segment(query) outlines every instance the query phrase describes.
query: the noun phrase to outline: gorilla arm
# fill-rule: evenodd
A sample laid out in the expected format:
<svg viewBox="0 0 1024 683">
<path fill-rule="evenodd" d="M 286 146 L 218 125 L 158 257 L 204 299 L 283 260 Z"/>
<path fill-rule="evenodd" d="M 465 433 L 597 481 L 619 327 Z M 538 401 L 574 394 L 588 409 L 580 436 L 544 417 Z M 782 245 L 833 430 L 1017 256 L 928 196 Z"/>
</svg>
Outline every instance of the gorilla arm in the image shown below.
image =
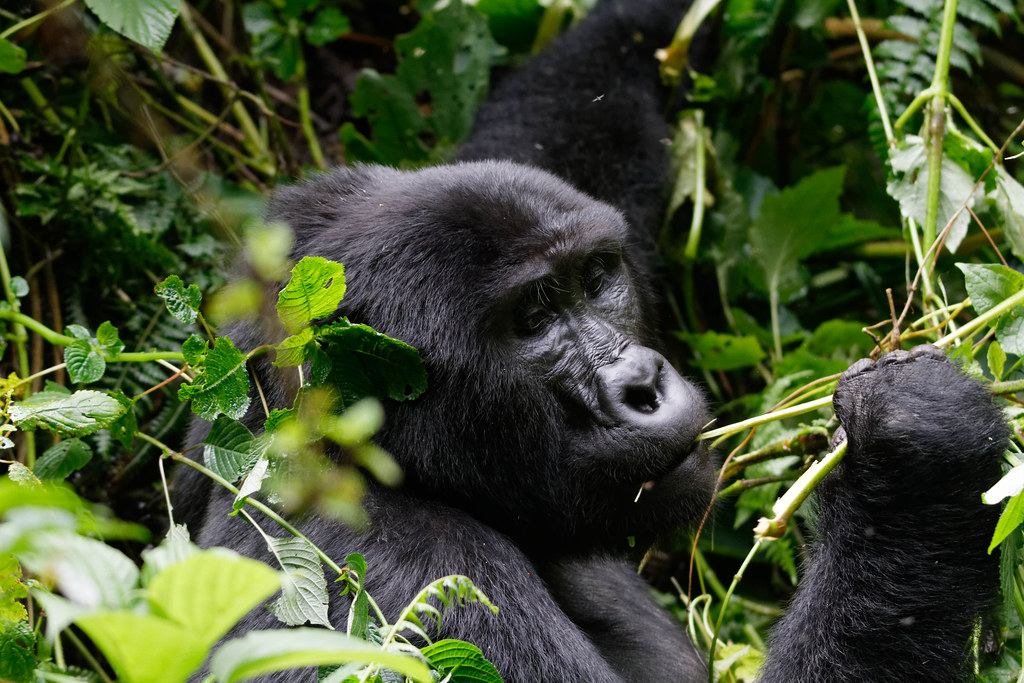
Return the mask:
<svg viewBox="0 0 1024 683">
<path fill-rule="evenodd" d="M 930 346 L 888 354 L 876 363 L 861 360 L 845 373 L 835 394 L 836 411 L 850 444 L 844 460 L 822 485 L 817 536 L 791 607 L 773 632 L 762 680 L 768 683 L 799 681 L 962 681 L 970 679 L 968 640 L 976 619 L 993 600 L 997 583 L 997 562 L 985 552 L 997 510 L 980 503 L 983 486 L 998 480 L 1000 457 L 1006 445 L 1006 428 L 989 394 Z"/>
</svg>

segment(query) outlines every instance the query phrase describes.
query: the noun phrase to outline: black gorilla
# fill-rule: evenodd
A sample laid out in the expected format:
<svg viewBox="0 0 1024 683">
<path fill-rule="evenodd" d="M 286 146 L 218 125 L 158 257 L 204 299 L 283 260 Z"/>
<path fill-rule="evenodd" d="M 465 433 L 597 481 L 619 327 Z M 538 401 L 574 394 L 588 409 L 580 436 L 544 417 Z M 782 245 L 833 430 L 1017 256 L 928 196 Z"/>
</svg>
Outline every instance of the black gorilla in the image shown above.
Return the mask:
<svg viewBox="0 0 1024 683">
<path fill-rule="evenodd" d="M 686 6 L 683 0 L 609 0 L 555 46 L 504 80 L 487 102 L 457 163 L 411 172 L 378 167 L 341 168 L 275 194 L 268 218 L 288 222 L 296 232 L 295 256 L 320 255 L 345 263 L 349 287 L 341 313 L 418 347 L 429 370 L 430 388 L 418 401 L 388 405 L 388 421 L 378 440 L 403 466 L 406 482 L 396 490 L 373 485 L 364 500 L 373 528 L 363 533 L 317 518 L 302 529 L 331 556 L 362 552 L 370 566 L 368 589 L 390 618 L 422 587 L 443 574 L 466 573 L 502 608 L 498 617 L 478 608 L 452 610 L 438 635 L 477 643 L 509 683 L 705 680 L 706 667 L 678 624 L 655 604 L 632 568 L 617 558 L 630 536 L 640 543 L 697 520 L 711 498 L 715 465 L 694 439 L 709 418 L 703 397 L 660 356 L 653 326 L 652 263 L 667 173 L 666 125 L 653 51 L 669 42 Z M 851 446 L 846 461 L 829 479 L 821 504 L 819 534 L 792 607 L 774 631 L 763 681 L 955 681 L 968 676 L 966 644 L 975 620 L 992 598 L 996 581 L 994 560 L 985 553 L 993 512 L 980 504 L 980 492 L 997 479 L 1006 433 L 988 393 L 929 347 L 855 365 L 841 380 L 835 405 Z M 199 540 L 267 559 L 264 541 L 242 521 L 229 517 L 231 496 L 196 491 L 191 496 L 212 495 Z M 272 406 L 289 402 L 284 380 L 266 370 L 261 380 Z M 260 342 L 257 330 L 245 327 L 234 335 L 240 348 Z M 273 626 L 274 618 L 264 611 L 249 616 L 246 628 Z M 344 623 L 347 605 L 335 598 L 329 610 L 334 623 Z M 259 425 L 263 414 L 255 401 L 248 422 Z"/>
</svg>

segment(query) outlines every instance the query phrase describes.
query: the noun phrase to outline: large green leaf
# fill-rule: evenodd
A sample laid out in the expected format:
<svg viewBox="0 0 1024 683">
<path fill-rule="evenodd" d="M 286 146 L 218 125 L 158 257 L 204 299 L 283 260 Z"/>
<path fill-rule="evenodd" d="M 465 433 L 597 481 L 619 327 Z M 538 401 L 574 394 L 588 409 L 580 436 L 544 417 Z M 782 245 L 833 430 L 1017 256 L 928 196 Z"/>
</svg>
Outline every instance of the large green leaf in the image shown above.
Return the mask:
<svg viewBox="0 0 1024 683">
<path fill-rule="evenodd" d="M 372 644 L 337 632 L 311 628 L 299 628 L 283 630 L 253 631 L 241 638 L 229 641 L 220 647 L 212 658 L 211 672 L 220 683 L 232 683 L 275 671 L 299 667 L 360 662 L 379 665 L 409 677 L 420 683 L 431 683 L 432 679 L 428 667 L 420 660 L 409 654 L 384 651 Z"/>
<path fill-rule="evenodd" d="M 316 550 L 308 540 L 296 537 L 274 538 L 268 544 L 284 570 L 283 595 L 271 605 L 271 611 L 285 624 L 296 626 L 307 623 L 316 624 L 331 628 L 327 610 L 329 599 L 322 565 Z"/>
<path fill-rule="evenodd" d="M 502 683 L 502 678 L 494 666 L 483 655 L 481 650 L 476 646 L 461 640 L 445 639 L 424 647 L 421 651 L 428 659 L 430 664 L 448 676 L 447 680 L 451 683 Z"/>
<path fill-rule="evenodd" d="M 88 435 L 108 426 L 126 411 L 126 407 L 109 395 L 94 390 L 83 390 L 66 395 L 55 392 L 41 392 L 31 396 L 23 402 L 11 404 L 9 414 L 12 421 L 21 429 L 44 429 L 77 436 Z"/>
<path fill-rule="evenodd" d="M 186 287 L 178 275 L 171 275 L 154 288 L 155 293 L 164 301 L 169 312 L 178 320 L 186 324 L 191 324 L 197 319 L 202 299 L 201 293 L 197 285 L 193 284 Z"/>
<path fill-rule="evenodd" d="M 204 441 L 204 462 L 205 466 L 226 480 L 233 483 L 241 476 L 253 459 L 252 454 L 254 436 L 244 425 L 233 419 L 221 415 L 213 424 L 208 435 Z"/>
<path fill-rule="evenodd" d="M 36 639 L 30 624 L 26 621 L 11 622 L 0 619 L 0 681 L 7 683 L 29 683 L 35 680 L 34 672 L 36 659 L 34 649 Z"/>
<path fill-rule="evenodd" d="M 764 280 L 754 283 L 766 292 L 776 292 L 783 303 L 804 285 L 797 267 L 799 261 L 820 249 L 823 235 L 842 222 L 838 199 L 841 194 L 845 167 L 834 167 L 817 172 L 775 195 L 766 196 L 757 217 L 751 225 L 749 237 L 753 256 L 760 267 Z"/>
<path fill-rule="evenodd" d="M 331 362 L 327 380 L 339 388 L 346 406 L 354 404 L 357 400 L 370 396 L 385 397 L 401 401 L 416 398 L 427 389 L 427 376 L 418 352 L 407 344 L 381 334 L 366 325 L 349 323 L 344 319 L 323 330 L 321 338 L 325 345 L 325 358 Z M 314 367 L 314 375 L 318 374 L 318 369 Z"/>
<path fill-rule="evenodd" d="M 176 0 L 85 0 L 87 6 L 109 27 L 115 31 L 155 52 L 160 52 L 169 35 L 182 5 Z"/>
<path fill-rule="evenodd" d="M 93 613 L 77 617 L 74 622 L 85 632 L 101 651 L 124 683 L 183 683 L 203 662 L 208 650 L 188 626 L 155 616 L 124 611 Z"/>
<path fill-rule="evenodd" d="M 279 295 L 277 305 L 277 312 L 285 328 L 290 334 L 294 334 L 314 320 L 326 317 L 335 312 L 345 293 L 344 269 L 342 265 L 320 257 L 304 257 L 292 270 L 291 279 Z"/>
<path fill-rule="evenodd" d="M 282 587 L 279 574 L 260 562 L 222 551 L 206 551 L 195 554 L 180 562 L 171 565 L 153 578 L 148 585 L 148 600 L 153 614 L 166 618 L 186 628 L 199 643 L 209 647 L 222 637 L 233 625 L 258 604 Z"/>
<path fill-rule="evenodd" d="M 41 479 L 64 479 L 71 473 L 80 469 L 91 460 L 93 453 L 91 447 L 85 442 L 79 439 L 65 439 L 45 451 L 36 462 L 32 471 Z"/>
<path fill-rule="evenodd" d="M 191 384 L 181 386 L 178 393 L 179 399 L 184 400 L 192 399 L 192 409 L 194 413 L 207 420 L 213 421 L 218 415 L 223 414 L 234 419 L 239 419 L 245 414 L 250 402 L 248 394 L 249 382 L 245 366 L 246 358 L 227 337 L 218 337 L 214 348 L 207 353 L 202 366 L 202 371 Z"/>
</svg>

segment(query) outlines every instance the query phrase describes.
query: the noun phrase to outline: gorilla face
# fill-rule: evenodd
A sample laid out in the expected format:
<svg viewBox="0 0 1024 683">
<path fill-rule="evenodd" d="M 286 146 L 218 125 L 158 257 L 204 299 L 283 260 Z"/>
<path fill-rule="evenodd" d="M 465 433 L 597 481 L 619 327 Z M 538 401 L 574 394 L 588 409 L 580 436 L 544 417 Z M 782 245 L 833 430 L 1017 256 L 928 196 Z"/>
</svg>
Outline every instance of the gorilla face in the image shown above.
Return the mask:
<svg viewBox="0 0 1024 683">
<path fill-rule="evenodd" d="M 478 162 L 406 172 L 376 168 L 340 171 L 321 179 L 319 191 L 306 194 L 304 226 L 297 249 L 310 254 L 308 241 L 345 265 L 349 289 L 341 313 L 418 347 L 427 366 L 431 387 L 418 401 L 390 406 L 391 417 L 378 439 L 405 468 L 407 490 L 465 508 L 523 543 L 580 543 L 592 547 L 596 537 L 618 542 L 628 535 L 647 536 L 695 519 L 709 502 L 714 476 L 706 449 L 695 447 L 695 438 L 709 417 L 702 395 L 651 346 L 650 299 L 622 214 L 543 172 L 509 163 Z M 287 190 L 275 200 L 277 211 L 290 216 Z M 310 195 L 323 197 L 319 206 L 309 207 Z"/>
</svg>

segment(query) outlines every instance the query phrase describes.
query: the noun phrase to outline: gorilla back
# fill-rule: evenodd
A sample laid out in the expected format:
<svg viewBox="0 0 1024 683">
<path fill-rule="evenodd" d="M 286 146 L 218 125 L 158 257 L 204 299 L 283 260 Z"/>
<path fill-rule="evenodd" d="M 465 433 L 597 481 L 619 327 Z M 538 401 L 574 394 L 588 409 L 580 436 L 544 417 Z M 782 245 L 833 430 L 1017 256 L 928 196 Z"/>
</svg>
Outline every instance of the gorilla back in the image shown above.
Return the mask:
<svg viewBox="0 0 1024 683">
<path fill-rule="evenodd" d="M 340 169 L 275 193 L 267 218 L 287 222 L 296 232 L 294 256 L 319 255 L 344 263 L 349 289 L 339 313 L 419 348 L 431 379 L 428 391 L 414 402 L 387 405 L 388 421 L 376 440 L 400 462 L 406 479 L 396 490 L 372 485 L 364 500 L 371 527 L 359 532 L 320 518 L 305 520 L 302 530 L 330 556 L 361 552 L 369 565 L 367 589 L 390 619 L 427 583 L 446 574 L 467 574 L 501 607 L 498 617 L 475 607 L 449 612 L 437 636 L 475 642 L 508 682 L 705 680 L 705 666 L 678 624 L 652 601 L 645 586 L 618 556 L 629 536 L 645 544 L 659 534 L 695 522 L 711 500 L 715 477 L 709 454 L 694 441 L 710 417 L 704 399 L 661 355 L 655 330 L 654 247 L 667 174 L 666 125 L 653 51 L 669 42 L 687 4 L 679 0 L 608 0 L 568 36 L 496 87 L 457 163 L 411 172 L 372 166 Z M 992 520 L 977 502 L 981 490 L 997 478 L 1005 435 L 996 409 L 983 390 L 934 353 L 916 352 L 852 370 L 840 386 L 841 417 L 850 441 L 849 464 L 829 478 L 833 492 L 822 506 L 822 545 L 813 549 L 793 609 L 776 632 L 763 679 L 771 681 L 882 680 L 959 680 L 966 671 L 965 639 L 996 585 L 982 530 Z M 231 496 L 198 488 L 184 496 L 209 497 L 199 543 L 234 547 L 249 556 L 270 558 L 262 538 L 231 512 Z M 289 404 L 288 382 L 268 365 L 256 365 L 271 408 Z M 233 333 L 239 348 L 267 342 L 254 326 Z M 913 406 L 922 416 L 902 423 L 885 419 L 899 405 Z M 270 627 L 274 618 L 263 610 L 248 616 L 243 628 Z M 348 605 L 336 598 L 329 607 L 332 623 L 344 624 Z M 910 485 L 915 505 L 892 508 Z M 256 400 L 246 419 L 252 427 L 263 422 Z M 859 473 L 873 468 L 889 473 L 878 481 Z M 930 519 L 939 509 L 946 522 L 937 530 Z"/>
</svg>

